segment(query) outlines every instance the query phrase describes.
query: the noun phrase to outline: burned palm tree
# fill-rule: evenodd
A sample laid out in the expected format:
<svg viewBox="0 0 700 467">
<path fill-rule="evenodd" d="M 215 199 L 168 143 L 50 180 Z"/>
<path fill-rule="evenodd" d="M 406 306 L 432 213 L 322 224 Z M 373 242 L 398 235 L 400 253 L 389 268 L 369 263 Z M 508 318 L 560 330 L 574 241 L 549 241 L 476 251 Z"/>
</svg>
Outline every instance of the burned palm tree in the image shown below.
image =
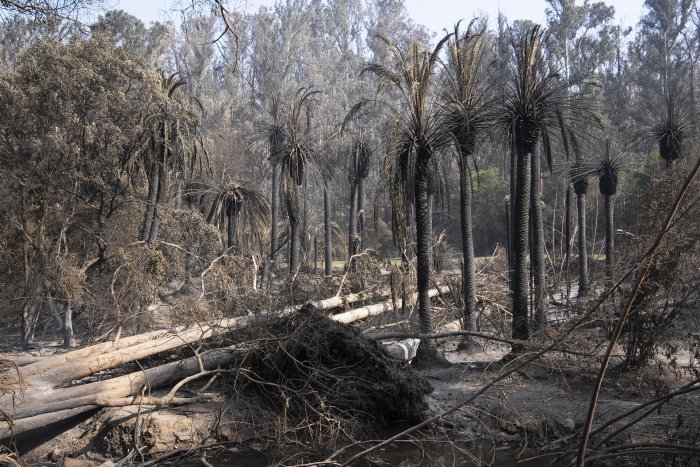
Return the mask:
<svg viewBox="0 0 700 467">
<path fill-rule="evenodd" d="M 602 156 L 598 159 L 596 166 L 596 172 L 599 182 L 599 187 L 600 193 L 604 196 L 605 208 L 605 243 L 606 265 L 606 276 L 611 285 L 614 277 L 614 196 L 617 190 L 619 172 L 621 165 L 621 161 L 618 155 L 613 152 L 611 140 L 607 139 L 605 147 L 605 151 Z"/>
<path fill-rule="evenodd" d="M 460 180 L 460 200 L 461 230 L 463 257 L 463 292 L 464 296 L 463 329 L 467 331 L 474 331 L 474 321 L 476 310 L 475 266 L 471 208 L 472 202 L 472 186 L 469 160 L 473 157 L 478 138 L 489 125 L 489 100 L 488 83 L 484 76 L 487 47 L 484 29 L 474 33 L 469 26 L 465 34 L 460 34 L 458 23 L 448 45 L 448 61 L 446 65 L 446 77 L 444 94 L 445 104 L 442 117 L 446 126 L 453 137 L 458 156 Z M 464 349 L 469 347 L 471 341 L 466 337 L 459 346 Z"/>
<path fill-rule="evenodd" d="M 236 180 L 232 180 L 215 190 L 217 194 L 210 208 L 208 217 L 210 221 L 214 219 L 222 220 L 226 218 L 227 246 L 229 250 L 233 249 L 236 245 L 238 225 L 240 219 L 247 221 L 253 231 L 261 231 L 263 224 L 268 220 L 270 208 L 262 193 Z"/>
<path fill-rule="evenodd" d="M 659 146 L 659 153 L 661 158 L 666 162 L 666 166 L 670 168 L 681 156 L 682 144 L 688 132 L 687 114 L 679 107 L 679 100 L 676 93 L 671 92 L 665 102 L 665 113 L 664 118 L 657 122 L 652 128 L 652 134 Z"/>
<path fill-rule="evenodd" d="M 438 119 L 438 105 L 431 97 L 432 78 L 440 50 L 452 35 L 447 35 L 440 41 L 432 52 L 421 51 L 416 43 L 412 45 L 407 57 L 399 48 L 382 39 L 390 49 L 397 71 L 382 63 L 369 63 L 362 72 L 371 72 L 379 78 L 379 89 L 387 85 L 396 92 L 400 101 L 400 107 L 377 99 L 365 101 L 355 106 L 354 111 L 370 103 L 376 103 L 392 118 L 397 119 L 399 136 L 396 145 L 397 177 L 401 182 L 398 186 L 405 190 L 400 197 L 407 198 L 406 194 L 410 192 L 415 212 L 416 230 L 417 281 L 420 330 L 423 335 L 433 331 L 430 298 L 428 294 L 430 286 L 431 248 L 428 189 L 428 179 L 431 160 L 438 150 L 446 146 L 451 141 Z M 424 338 L 419 345 L 419 359 L 432 360 L 439 359 L 434 343 Z"/>
<path fill-rule="evenodd" d="M 199 162 L 201 168 L 202 160 L 206 160 L 206 151 L 192 118 L 192 114 L 173 97 L 176 90 L 187 83 L 176 73 L 169 75 L 161 72 L 161 90 L 165 96 L 162 109 L 158 109 L 151 115 L 148 136 L 148 150 L 144 152 L 147 156 L 144 162 L 148 173 L 148 185 L 147 206 L 142 225 L 140 239 L 149 242 L 157 240 L 160 223 L 160 208 L 166 201 L 170 184 L 170 174 L 174 173 L 178 187 L 181 187 L 182 178 L 186 172 L 193 173 Z M 133 164 L 133 159 L 125 161 L 125 167 Z M 178 118 L 178 113 L 185 118 Z M 182 195 L 179 191 L 178 198 Z"/>
<path fill-rule="evenodd" d="M 271 194 L 271 200 L 270 204 L 271 216 L 270 259 L 271 263 L 275 264 L 279 250 L 279 237 L 280 189 L 281 183 L 279 159 L 286 150 L 287 136 L 287 131 L 281 94 L 278 93 L 270 99 L 265 121 L 256 125 L 252 140 L 256 142 L 262 142 L 267 146 L 268 154 L 268 159 L 272 167 Z"/>
<path fill-rule="evenodd" d="M 341 157 L 347 160 L 347 174 L 350 187 L 350 204 L 348 238 L 348 253 L 349 257 L 357 254 L 363 242 L 365 219 L 366 180 L 369 174 L 370 161 L 373 150 L 364 132 L 360 131 L 351 137 L 351 140 Z"/>
<path fill-rule="evenodd" d="M 576 139 L 572 137 L 573 146 L 576 158 L 570 169 L 570 178 L 576 198 L 578 229 L 578 240 L 579 274 L 578 295 L 582 296 L 586 294 L 588 289 L 588 260 L 586 236 L 586 197 L 589 186 L 589 177 L 595 173 L 589 163 L 585 161 L 581 155 Z"/>
<path fill-rule="evenodd" d="M 561 82 L 557 73 L 548 70 L 544 49 L 546 33 L 536 25 L 514 45 L 514 74 L 498 104 L 498 121 L 507 129 L 517 160 L 515 198 L 512 203 L 513 235 L 512 312 L 513 316 L 512 333 L 514 339 L 525 340 L 529 337 L 528 312 L 528 265 L 529 211 L 532 206 L 534 225 L 541 223 L 541 204 L 539 200 L 539 193 L 535 193 L 536 202 L 531 202 L 532 180 L 539 176 L 539 156 L 535 150 L 540 139 L 549 161 L 550 149 L 550 132 L 562 126 L 561 109 L 568 104 L 565 93 L 566 84 Z M 544 247 L 544 242 L 535 241 L 533 251 L 533 268 L 540 267 L 543 274 L 535 274 L 535 307 L 541 307 L 544 295 L 543 259 L 539 266 L 536 257 L 544 258 L 544 252 L 538 250 Z M 545 319 L 541 310 L 538 317 L 536 308 L 536 322 Z M 520 352 L 522 345 L 513 345 L 513 352 Z"/>
<path fill-rule="evenodd" d="M 313 97 L 321 92 L 309 88 L 300 88 L 296 93 L 286 114 L 284 130 L 285 134 L 284 144 L 270 156 L 273 166 L 279 166 L 281 175 L 281 185 L 285 200 L 289 222 L 290 233 L 289 240 L 290 244 L 289 267 L 289 272 L 292 276 L 299 266 L 299 229 L 301 217 L 299 207 L 299 188 L 303 183 L 306 172 L 310 165 L 315 165 L 323 169 L 316 156 L 316 152 L 310 144 L 309 132 L 302 128 L 302 113 Z"/>
</svg>

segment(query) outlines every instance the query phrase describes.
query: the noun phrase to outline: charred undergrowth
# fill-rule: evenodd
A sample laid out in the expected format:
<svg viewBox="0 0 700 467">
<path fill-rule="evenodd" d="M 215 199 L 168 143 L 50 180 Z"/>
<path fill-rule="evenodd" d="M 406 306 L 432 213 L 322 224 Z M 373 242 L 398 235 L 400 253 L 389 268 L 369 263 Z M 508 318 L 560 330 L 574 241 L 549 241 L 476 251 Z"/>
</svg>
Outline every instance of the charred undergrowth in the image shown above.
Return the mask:
<svg viewBox="0 0 700 467">
<path fill-rule="evenodd" d="M 375 428 L 399 421 L 414 422 L 422 418 L 428 407 L 424 397 L 433 390 L 427 380 L 405 363 L 390 358 L 381 346 L 355 328 L 335 322 L 312 310 L 304 309 L 295 315 L 271 321 L 256 330 L 257 335 L 270 336 L 260 340 L 240 365 L 243 389 L 261 399 L 267 409 L 279 415 L 285 431 L 295 431 L 307 440 L 326 445 L 371 434 Z"/>
</svg>

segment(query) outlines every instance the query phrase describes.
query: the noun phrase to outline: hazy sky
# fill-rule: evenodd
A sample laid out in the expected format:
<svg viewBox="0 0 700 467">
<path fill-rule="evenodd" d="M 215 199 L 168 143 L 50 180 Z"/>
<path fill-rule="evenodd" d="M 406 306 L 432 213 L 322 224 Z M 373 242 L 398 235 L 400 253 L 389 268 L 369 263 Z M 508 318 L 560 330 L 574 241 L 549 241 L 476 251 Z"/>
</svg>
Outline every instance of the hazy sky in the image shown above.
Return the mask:
<svg viewBox="0 0 700 467">
<path fill-rule="evenodd" d="M 406 3 L 409 13 L 415 22 L 427 26 L 431 31 L 439 32 L 446 28 L 451 30 L 455 22 L 460 18 L 469 19 L 486 13 L 493 22 L 499 10 L 504 13 L 510 22 L 517 19 L 528 19 L 541 23 L 545 23 L 545 0 L 407 0 Z M 107 4 L 116 9 L 122 9 L 138 17 L 147 22 L 167 19 L 167 13 L 174 0 L 108 0 Z M 626 26 L 635 26 L 642 12 L 643 0 L 607 0 L 606 4 L 616 7 L 617 22 L 621 22 Z M 237 10 L 256 11 L 261 5 L 270 6 L 274 4 L 274 0 L 236 0 L 229 3 Z M 583 0 L 577 0 L 578 4 Z"/>
</svg>

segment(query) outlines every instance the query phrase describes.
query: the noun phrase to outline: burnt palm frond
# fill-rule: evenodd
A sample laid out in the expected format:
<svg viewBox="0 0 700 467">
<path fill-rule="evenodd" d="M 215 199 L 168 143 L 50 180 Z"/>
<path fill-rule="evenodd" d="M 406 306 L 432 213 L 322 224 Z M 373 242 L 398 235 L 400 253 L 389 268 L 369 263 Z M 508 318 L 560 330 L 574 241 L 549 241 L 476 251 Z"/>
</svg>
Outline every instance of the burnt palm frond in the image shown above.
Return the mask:
<svg viewBox="0 0 700 467">
<path fill-rule="evenodd" d="M 237 217 L 248 224 L 254 232 L 259 232 L 267 225 L 270 214 L 270 208 L 268 203 L 264 194 L 256 190 L 237 180 L 232 180 L 220 186 L 214 186 L 209 189 L 215 193 L 207 218 L 219 220 L 226 215 L 233 215 Z"/>
<path fill-rule="evenodd" d="M 255 145 L 259 143 L 267 147 L 270 161 L 279 156 L 279 153 L 283 152 L 287 139 L 286 115 L 281 92 L 270 98 L 267 109 L 262 120 L 256 123 L 250 138 L 250 144 Z"/>
<path fill-rule="evenodd" d="M 301 185 L 308 167 L 312 166 L 320 171 L 323 179 L 328 178 L 328 162 L 321 159 L 311 141 L 309 129 L 302 127 L 302 113 L 313 98 L 321 92 L 310 88 L 300 88 L 295 94 L 291 104 L 287 110 L 284 127 L 285 135 L 285 140 L 279 151 L 271 153 L 271 160 L 273 164 L 280 164 L 286 182 L 293 183 L 297 186 Z"/>
<path fill-rule="evenodd" d="M 561 80 L 558 71 L 549 69 L 545 49 L 547 32 L 539 26 L 535 26 L 516 43 L 513 43 L 514 55 L 514 73 L 497 105 L 496 120 L 506 128 L 517 151 L 524 153 L 532 153 L 540 137 L 544 134 L 554 136 L 551 131 L 560 127 L 563 121 L 560 114 L 563 109 L 571 110 L 575 108 L 571 103 L 571 97 L 567 95 L 568 84 Z M 548 161 L 551 161 L 551 154 L 546 154 Z M 548 143 L 544 149 L 548 151 L 550 146 Z"/>
<path fill-rule="evenodd" d="M 665 113 L 663 118 L 653 125 L 651 133 L 659 146 L 660 157 L 670 165 L 681 156 L 681 150 L 683 142 L 688 133 L 688 117 L 686 112 L 681 108 L 677 92 L 671 92 L 667 98 L 665 104 Z"/>
<path fill-rule="evenodd" d="M 397 106 L 383 100 L 363 101 L 355 111 L 374 103 L 391 118 L 395 118 L 399 123 L 399 136 L 398 155 L 402 152 L 410 155 L 423 148 L 432 153 L 449 144 L 449 140 L 438 118 L 438 105 L 431 98 L 430 88 L 432 84 L 432 78 L 440 52 L 452 35 L 448 34 L 440 40 L 432 52 L 421 51 L 417 42 L 412 45 L 408 57 L 397 47 L 382 37 L 378 37 L 389 47 L 393 57 L 395 70 L 382 63 L 369 63 L 363 68 L 362 73 L 374 73 L 379 79 L 378 94 L 384 86 L 389 86 L 398 93 L 400 104 Z"/>
<path fill-rule="evenodd" d="M 573 153 L 574 159 L 570 164 L 568 168 L 568 175 L 569 181 L 573 186 L 575 194 L 583 194 L 587 193 L 590 178 L 596 175 L 597 171 L 597 164 L 584 156 L 584 149 L 581 143 L 573 131 L 569 131 L 569 139 L 571 150 Z"/>
<path fill-rule="evenodd" d="M 165 71 L 161 71 L 161 85 L 162 89 L 166 92 L 168 97 L 172 97 L 175 91 L 180 87 L 186 85 L 186 81 L 184 78 L 180 78 L 179 72 L 175 72 L 169 75 L 166 74 Z"/>
<path fill-rule="evenodd" d="M 599 157 L 596 162 L 596 175 L 599 180 L 599 185 L 600 193 L 606 196 L 610 196 L 615 194 L 617 190 L 619 172 L 622 166 L 622 158 L 620 154 L 614 147 L 610 138 L 607 138 L 605 145 L 605 151 Z"/>
<path fill-rule="evenodd" d="M 353 185 L 357 183 L 359 179 L 368 177 L 369 173 L 370 163 L 374 150 L 365 132 L 359 131 L 351 137 L 351 141 L 341 146 L 340 155 L 346 162 L 348 181 Z"/>
<path fill-rule="evenodd" d="M 447 45 L 448 60 L 445 66 L 445 89 L 443 93 L 444 107 L 441 112 L 442 120 L 458 146 L 461 153 L 465 155 L 472 153 L 478 136 L 489 127 L 490 119 L 489 111 L 490 105 L 488 81 L 485 76 L 488 45 L 484 27 L 477 31 L 472 31 L 473 21 L 462 35 L 459 29 L 459 22 L 455 27 L 454 32 Z"/>
</svg>

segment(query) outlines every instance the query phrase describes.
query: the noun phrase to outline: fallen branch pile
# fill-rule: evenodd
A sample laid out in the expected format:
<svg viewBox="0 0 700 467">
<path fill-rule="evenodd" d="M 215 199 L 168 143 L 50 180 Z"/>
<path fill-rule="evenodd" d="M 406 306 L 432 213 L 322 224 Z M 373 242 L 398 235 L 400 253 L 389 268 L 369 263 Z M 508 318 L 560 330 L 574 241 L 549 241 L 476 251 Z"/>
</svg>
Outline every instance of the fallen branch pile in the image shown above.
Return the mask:
<svg viewBox="0 0 700 467">
<path fill-rule="evenodd" d="M 192 346 L 214 337 L 295 314 L 302 307 L 289 307 L 281 311 L 226 319 L 216 323 L 149 332 L 94 345 L 66 353 L 35 359 L 1 358 L 9 365 L 0 375 L 0 386 L 3 390 L 0 400 L 0 411 L 5 424 L 0 427 L 0 440 L 49 425 L 100 407 L 138 404 L 143 388 L 153 389 L 171 384 L 184 378 L 195 379 L 212 375 L 221 366 L 231 362 L 237 356 L 234 348 L 217 349 L 204 352 L 195 352 L 195 356 L 104 380 L 75 385 L 86 377 L 155 355 L 187 346 Z M 348 323 L 395 309 L 391 301 L 367 306 L 335 315 L 330 318 L 339 323 Z M 370 299 L 370 295 L 354 294 L 344 297 L 337 297 L 308 303 L 307 308 L 325 310 Z M 185 403 L 173 394 L 169 398 L 140 400 L 145 403 Z M 446 292 L 446 287 L 431 290 L 431 297 Z M 402 307 L 400 299 L 395 307 Z M 399 356 L 403 353 L 390 352 Z"/>
</svg>

